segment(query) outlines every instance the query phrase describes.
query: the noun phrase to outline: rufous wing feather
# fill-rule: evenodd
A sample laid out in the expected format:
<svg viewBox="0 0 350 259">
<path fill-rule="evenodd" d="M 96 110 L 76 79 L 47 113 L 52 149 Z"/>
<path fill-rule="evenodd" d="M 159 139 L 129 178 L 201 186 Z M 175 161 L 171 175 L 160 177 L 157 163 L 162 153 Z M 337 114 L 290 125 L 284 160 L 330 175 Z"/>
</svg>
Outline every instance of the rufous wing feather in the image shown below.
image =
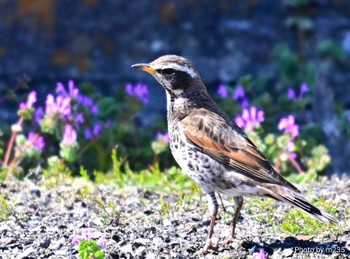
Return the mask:
<svg viewBox="0 0 350 259">
<path fill-rule="evenodd" d="M 265 157 L 237 125 L 215 113 L 205 109 L 197 109 L 184 118 L 179 123 L 187 139 L 202 150 L 202 152 L 218 160 L 226 166 L 234 169 L 238 172 L 260 182 L 281 184 L 295 191 L 300 192 L 297 188 L 281 177 L 279 173 L 275 171 L 271 164 Z"/>
</svg>

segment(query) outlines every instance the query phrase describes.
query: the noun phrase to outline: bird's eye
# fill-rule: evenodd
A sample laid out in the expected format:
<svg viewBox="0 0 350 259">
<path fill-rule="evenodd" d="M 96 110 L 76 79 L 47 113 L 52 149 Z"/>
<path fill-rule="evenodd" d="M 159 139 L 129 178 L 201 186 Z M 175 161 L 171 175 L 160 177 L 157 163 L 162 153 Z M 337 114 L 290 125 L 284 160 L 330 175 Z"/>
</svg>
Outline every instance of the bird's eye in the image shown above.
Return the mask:
<svg viewBox="0 0 350 259">
<path fill-rule="evenodd" d="M 175 73 L 175 71 L 176 70 L 172 69 L 168 68 L 170 69 L 162 69 L 161 72 L 162 74 L 167 75 L 171 75 Z"/>
</svg>

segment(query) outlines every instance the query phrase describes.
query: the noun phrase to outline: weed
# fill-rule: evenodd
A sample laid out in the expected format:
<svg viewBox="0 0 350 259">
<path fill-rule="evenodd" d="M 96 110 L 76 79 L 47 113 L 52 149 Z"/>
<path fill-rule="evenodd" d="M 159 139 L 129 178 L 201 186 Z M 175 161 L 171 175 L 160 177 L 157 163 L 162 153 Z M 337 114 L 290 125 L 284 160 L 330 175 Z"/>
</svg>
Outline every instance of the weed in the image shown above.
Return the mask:
<svg viewBox="0 0 350 259">
<path fill-rule="evenodd" d="M 5 195 L 4 195 L 0 193 L 0 221 L 2 221 L 7 220 L 11 213 L 11 210 L 10 206 L 7 201 Z"/>
<path fill-rule="evenodd" d="M 96 242 L 97 241 L 91 240 L 83 240 L 79 245 L 78 250 L 80 259 L 104 259 L 105 257 L 104 251 L 103 253 L 100 249 L 100 248 Z"/>
</svg>

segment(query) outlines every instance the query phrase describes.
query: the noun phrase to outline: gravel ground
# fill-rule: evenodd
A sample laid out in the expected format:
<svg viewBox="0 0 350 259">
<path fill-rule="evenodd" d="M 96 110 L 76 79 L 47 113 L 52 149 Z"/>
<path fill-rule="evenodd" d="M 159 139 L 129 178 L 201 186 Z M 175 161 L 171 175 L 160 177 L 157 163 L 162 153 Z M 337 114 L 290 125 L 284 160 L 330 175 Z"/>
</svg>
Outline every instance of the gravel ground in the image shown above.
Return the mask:
<svg viewBox="0 0 350 259">
<path fill-rule="evenodd" d="M 115 186 L 95 185 L 76 178 L 75 181 L 51 188 L 36 184 L 29 180 L 21 181 L 9 181 L 0 184 L 1 193 L 8 202 L 10 214 L 7 220 L 0 222 L 0 258 L 78 258 L 76 239 L 83 235 L 91 237 L 104 245 L 102 249 L 108 258 L 196 258 L 195 254 L 204 244 L 209 223 L 205 198 L 197 194 L 179 206 L 179 194 L 163 194 L 134 187 L 119 189 Z M 213 238 L 214 248 L 204 258 L 260 258 L 259 250 L 264 249 L 267 258 L 350 258 L 349 224 L 350 178 L 333 178 L 323 183 L 299 186 L 301 190 L 313 189 L 313 196 L 324 196 L 328 199 L 333 199 L 338 205 L 337 217 L 341 221 L 338 225 L 341 234 L 292 237 L 283 233 L 273 233 L 270 226 L 257 220 L 257 215 L 249 215 L 244 206 L 236 230 L 236 242 L 227 247 L 220 243 L 229 237 L 230 227 L 230 218 L 220 210 Z M 288 210 L 289 206 L 276 202 L 276 212 L 274 216 L 278 217 L 278 212 Z M 103 211 L 95 199 L 99 199 L 106 205 L 109 215 Z M 234 208 L 226 201 L 225 208 L 231 212 Z M 113 203 L 116 207 L 113 214 Z"/>
</svg>

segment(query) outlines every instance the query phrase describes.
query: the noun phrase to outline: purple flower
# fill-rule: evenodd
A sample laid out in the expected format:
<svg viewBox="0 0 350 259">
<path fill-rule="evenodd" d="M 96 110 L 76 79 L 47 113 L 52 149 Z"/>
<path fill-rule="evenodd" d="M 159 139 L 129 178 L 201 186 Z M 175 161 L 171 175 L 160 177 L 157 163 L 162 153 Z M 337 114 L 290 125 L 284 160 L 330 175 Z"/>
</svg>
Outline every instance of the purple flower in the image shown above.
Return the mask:
<svg viewBox="0 0 350 259">
<path fill-rule="evenodd" d="M 302 83 L 299 88 L 299 95 L 297 99 L 295 91 L 293 88 L 288 88 L 288 98 L 291 100 L 301 99 L 305 94 L 309 92 L 309 88 L 307 84 L 306 83 Z"/>
<path fill-rule="evenodd" d="M 77 99 L 78 103 L 88 107 L 90 107 L 94 105 L 93 101 L 90 97 L 82 95 L 79 95 Z"/>
<path fill-rule="evenodd" d="M 278 127 L 279 130 L 283 130 L 291 135 L 292 138 L 294 138 L 299 135 L 299 129 L 298 125 L 295 124 L 295 118 L 293 115 L 289 115 L 289 116 L 281 118 L 279 122 Z"/>
<path fill-rule="evenodd" d="M 350 113 L 347 117 L 347 118 L 350 123 Z"/>
<path fill-rule="evenodd" d="M 46 103 L 45 113 L 48 115 L 56 114 L 57 113 L 61 115 L 63 119 L 71 115 L 71 98 L 69 97 L 56 96 L 56 100 L 53 95 L 50 94 L 47 96 Z"/>
<path fill-rule="evenodd" d="M 164 133 L 164 134 L 158 131 L 156 134 L 156 140 L 158 140 L 162 139 L 165 143 L 169 143 L 169 136 L 168 132 Z"/>
<path fill-rule="evenodd" d="M 102 129 L 102 125 L 100 123 L 96 123 L 94 126 L 93 131 L 94 136 L 98 136 L 100 133 Z"/>
<path fill-rule="evenodd" d="M 84 117 L 82 113 L 78 113 L 75 118 L 75 121 L 77 125 L 82 124 L 84 121 Z"/>
<path fill-rule="evenodd" d="M 85 133 L 85 138 L 90 140 L 94 138 L 99 135 L 102 129 L 102 125 L 100 123 L 96 123 L 93 128 L 92 130 L 88 128 L 85 130 L 84 135 Z"/>
<path fill-rule="evenodd" d="M 35 121 L 39 124 L 41 120 L 44 116 L 44 111 L 42 107 L 38 107 L 40 108 L 36 109 L 34 116 L 35 117 Z"/>
<path fill-rule="evenodd" d="M 26 103 L 21 102 L 20 105 L 20 109 L 32 108 L 34 103 L 37 101 L 37 93 L 35 91 L 31 91 L 28 96 Z"/>
<path fill-rule="evenodd" d="M 56 93 L 62 96 L 62 97 L 66 97 L 68 96 L 74 99 L 77 99 L 79 95 L 79 89 L 74 86 L 74 82 L 73 80 L 69 80 L 68 85 L 68 93 L 66 90 L 64 86 L 61 82 L 58 82 L 56 88 Z"/>
<path fill-rule="evenodd" d="M 97 244 L 101 247 L 107 246 L 106 245 L 106 239 L 104 234 L 102 235 L 101 236 L 97 241 Z"/>
<path fill-rule="evenodd" d="M 296 99 L 295 92 L 293 88 L 288 88 L 288 98 L 291 100 L 295 100 Z"/>
<path fill-rule="evenodd" d="M 263 248 L 259 250 L 259 257 L 257 258 L 262 259 L 266 259 L 266 253 L 264 249 Z"/>
<path fill-rule="evenodd" d="M 129 95 L 133 95 L 133 86 L 129 83 L 128 83 L 125 88 L 126 93 Z"/>
<path fill-rule="evenodd" d="M 44 140 L 42 136 L 40 136 L 33 132 L 30 132 L 28 135 L 28 141 L 32 144 L 35 149 L 41 152 L 45 146 Z"/>
<path fill-rule="evenodd" d="M 73 80 L 69 80 L 68 85 L 69 95 L 73 98 L 77 98 L 79 93 L 79 89 L 77 88 L 75 88 L 74 83 L 74 81 Z"/>
<path fill-rule="evenodd" d="M 243 87 L 244 86 L 237 86 L 233 94 L 232 98 L 235 100 L 243 99 L 245 96 L 245 91 Z"/>
<path fill-rule="evenodd" d="M 68 124 L 66 125 L 65 126 L 62 141 L 63 145 L 68 146 L 70 146 L 76 143 L 77 137 L 77 132 L 73 129 L 71 125 Z"/>
<path fill-rule="evenodd" d="M 71 242 L 73 245 L 77 245 L 81 243 L 81 241 L 86 240 L 91 240 L 94 238 L 96 238 L 96 234 L 99 234 L 93 231 L 95 230 L 91 228 L 85 228 L 87 229 L 83 229 L 81 235 L 73 234 L 71 237 Z M 102 234 L 96 243 L 101 247 L 104 247 L 106 244 L 106 239 L 104 234 Z"/>
<path fill-rule="evenodd" d="M 303 83 L 300 87 L 300 93 L 299 98 L 302 98 L 305 94 L 309 92 L 309 88 L 306 83 Z"/>
<path fill-rule="evenodd" d="M 56 85 L 56 93 L 63 96 L 67 96 L 68 95 L 66 90 L 64 86 L 61 82 L 58 82 Z"/>
<path fill-rule="evenodd" d="M 243 98 L 243 100 L 241 102 L 241 107 L 243 108 L 247 108 L 249 106 L 249 102 L 247 98 Z"/>
<path fill-rule="evenodd" d="M 74 234 L 71 236 L 71 242 L 73 245 L 77 245 L 80 244 L 81 240 L 81 236 Z"/>
<path fill-rule="evenodd" d="M 228 91 L 226 86 L 222 84 L 221 83 L 218 87 L 217 93 L 220 97 L 224 99 L 227 98 L 228 94 Z"/>
<path fill-rule="evenodd" d="M 148 86 L 140 83 L 133 86 L 130 83 L 126 85 L 125 90 L 128 95 L 133 96 L 140 100 L 141 102 L 145 104 L 148 103 L 149 99 L 148 98 Z"/>
<path fill-rule="evenodd" d="M 84 134 L 86 139 L 90 140 L 93 139 L 93 135 L 91 129 L 87 128 L 86 130 L 85 128 Z"/>
<path fill-rule="evenodd" d="M 146 85 L 141 84 L 137 84 L 134 88 L 134 95 L 138 97 L 143 103 L 148 103 L 148 86 Z"/>
<path fill-rule="evenodd" d="M 84 240 L 88 240 L 92 239 L 94 234 L 93 229 L 89 228 L 85 229 L 84 229 L 82 233 L 82 236 L 81 236 Z"/>
<path fill-rule="evenodd" d="M 255 127 L 259 126 L 262 121 L 263 123 L 264 119 L 264 112 L 261 110 L 259 110 L 254 106 L 249 109 L 243 109 L 242 114 L 235 117 L 234 121 L 235 121 L 237 125 L 244 129 L 248 131 L 253 131 Z"/>
<path fill-rule="evenodd" d="M 91 108 L 91 113 L 95 115 L 98 113 L 98 106 L 97 105 L 93 105 Z"/>
</svg>

